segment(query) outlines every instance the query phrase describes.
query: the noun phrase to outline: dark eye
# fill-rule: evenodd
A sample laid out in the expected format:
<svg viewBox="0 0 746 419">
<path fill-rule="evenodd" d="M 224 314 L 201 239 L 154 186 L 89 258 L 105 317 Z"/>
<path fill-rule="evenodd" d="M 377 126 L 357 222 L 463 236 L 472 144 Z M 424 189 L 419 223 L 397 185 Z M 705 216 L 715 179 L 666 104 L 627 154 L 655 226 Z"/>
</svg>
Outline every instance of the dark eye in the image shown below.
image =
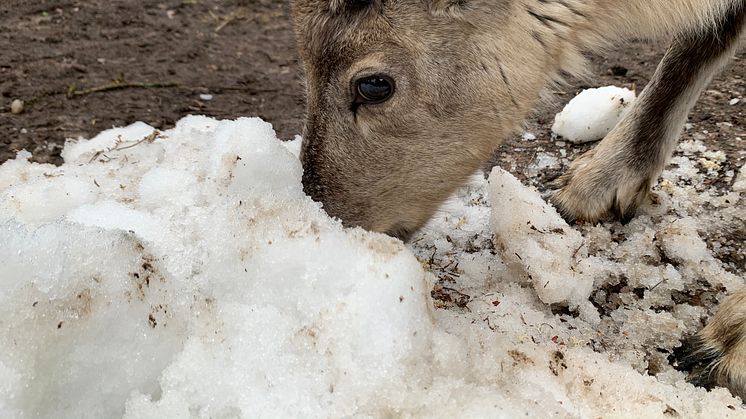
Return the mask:
<svg viewBox="0 0 746 419">
<path fill-rule="evenodd" d="M 390 77 L 382 75 L 376 75 L 360 79 L 356 83 L 356 104 L 376 104 L 384 102 L 390 98 L 393 94 L 395 89 L 394 82 Z"/>
</svg>

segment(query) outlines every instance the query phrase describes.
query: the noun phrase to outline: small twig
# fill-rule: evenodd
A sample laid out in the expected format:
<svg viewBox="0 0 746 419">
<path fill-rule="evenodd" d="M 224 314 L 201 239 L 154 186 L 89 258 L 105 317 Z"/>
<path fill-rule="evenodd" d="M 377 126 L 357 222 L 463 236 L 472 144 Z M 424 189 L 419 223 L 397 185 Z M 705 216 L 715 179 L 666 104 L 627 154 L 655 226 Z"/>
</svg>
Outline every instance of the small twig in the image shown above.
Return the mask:
<svg viewBox="0 0 746 419">
<path fill-rule="evenodd" d="M 654 290 L 659 286 L 667 280 L 664 279 L 662 280 L 656 284 L 651 288 L 650 289 L 649 291 L 653 291 Z"/>
<path fill-rule="evenodd" d="M 96 151 L 89 161 L 89 164 L 95 160 L 102 156 L 108 160 L 100 160 L 103 162 L 107 162 L 112 159 L 104 153 L 115 151 L 120 151 L 130 149 L 147 142 L 148 143 L 153 143 L 157 138 L 162 138 L 162 134 L 159 130 L 155 130 L 150 134 L 146 136 L 141 139 L 126 145 L 121 145 L 125 143 L 121 140 L 121 136 L 116 140 L 115 145 L 104 150 L 100 150 Z"/>
<path fill-rule="evenodd" d="M 246 11 L 241 10 L 232 12 L 227 15 L 223 16 L 218 16 L 211 12 L 210 13 L 211 17 L 216 20 L 221 21 L 219 25 L 214 29 L 214 33 L 218 33 L 225 27 L 231 23 L 237 20 L 247 19 L 249 16 Z"/>
<path fill-rule="evenodd" d="M 280 90 L 276 88 L 269 88 L 263 89 L 253 88 L 248 86 L 244 87 L 238 86 L 178 86 L 180 87 L 192 89 L 192 90 L 199 89 L 207 90 L 212 92 L 227 91 L 248 91 L 254 93 L 274 93 Z"/>
<path fill-rule="evenodd" d="M 585 244 L 586 243 L 582 243 L 574 252 L 572 258 L 575 259 L 578 255 L 578 254 Z"/>
<path fill-rule="evenodd" d="M 129 82 L 121 78 L 119 78 L 108 84 L 78 91 L 74 85 L 70 85 L 67 92 L 68 99 L 89 94 L 117 90 L 121 90 L 131 88 L 141 88 L 143 89 L 177 87 L 179 83 L 171 82 Z"/>
<path fill-rule="evenodd" d="M 133 148 L 145 142 L 151 143 L 161 136 L 161 131 L 155 130 L 150 134 L 139 140 L 131 144 L 124 146 L 119 147 L 119 143 L 112 151 L 119 151 L 128 149 Z"/>
<path fill-rule="evenodd" d="M 91 163 L 95 160 L 105 152 L 101 150 L 98 151 L 96 151 L 93 156 L 92 156 L 88 162 L 89 165 Z"/>
</svg>

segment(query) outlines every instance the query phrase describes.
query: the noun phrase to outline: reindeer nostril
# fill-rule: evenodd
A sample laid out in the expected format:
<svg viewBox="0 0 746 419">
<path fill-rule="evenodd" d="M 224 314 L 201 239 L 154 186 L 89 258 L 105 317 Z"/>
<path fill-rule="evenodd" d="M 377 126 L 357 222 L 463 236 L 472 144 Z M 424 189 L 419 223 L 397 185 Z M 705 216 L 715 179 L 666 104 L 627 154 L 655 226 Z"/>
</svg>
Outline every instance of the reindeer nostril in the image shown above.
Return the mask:
<svg viewBox="0 0 746 419">
<path fill-rule="evenodd" d="M 405 227 L 402 225 L 398 224 L 385 231 L 385 234 L 399 239 L 404 242 L 406 242 L 411 238 L 413 234 L 412 230 Z"/>
<path fill-rule="evenodd" d="M 321 202 L 324 192 L 324 187 L 320 184 L 315 176 L 304 175 L 302 179 L 303 191 L 310 197 L 315 201 Z"/>
<path fill-rule="evenodd" d="M 318 140 L 314 141 L 311 140 L 311 134 L 304 139 L 303 148 L 301 152 L 301 162 L 303 169 L 302 182 L 303 190 L 309 197 L 318 202 L 323 202 L 327 191 L 325 184 L 321 180 L 322 176 L 318 169 L 322 168 L 319 146 L 318 145 Z"/>
</svg>

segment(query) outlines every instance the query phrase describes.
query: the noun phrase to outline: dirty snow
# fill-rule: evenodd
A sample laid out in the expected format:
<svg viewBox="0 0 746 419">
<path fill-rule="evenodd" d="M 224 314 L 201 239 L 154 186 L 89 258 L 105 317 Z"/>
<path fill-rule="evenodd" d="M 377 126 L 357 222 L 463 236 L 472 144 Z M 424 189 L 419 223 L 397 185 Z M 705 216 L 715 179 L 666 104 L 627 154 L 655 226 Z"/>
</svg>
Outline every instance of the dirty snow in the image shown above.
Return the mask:
<svg viewBox="0 0 746 419">
<path fill-rule="evenodd" d="M 572 143 L 577 144 L 600 140 L 606 136 L 617 123 L 624 116 L 636 99 L 636 93 L 628 89 L 611 86 L 584 90 L 569 102 L 561 112 L 556 115 L 552 128 L 552 132 Z"/>
<path fill-rule="evenodd" d="M 661 203 L 627 225 L 567 226 L 534 190 L 497 168 L 488 180 L 478 175 L 453 197 L 408 246 L 382 235 L 343 228 L 301 192 L 298 142 L 280 143 L 269 126 L 258 119 L 220 120 L 190 116 L 162 134 L 143 124 L 107 131 L 92 139 L 67 144 L 63 167 L 30 163 L 26 152 L 0 167 L 0 296 L 0 417 L 26 418 L 301 417 L 513 417 L 518 416 L 613 417 L 745 417 L 741 404 L 724 389 L 706 390 L 692 386 L 665 361 L 681 337 L 698 329 L 717 301 L 744 283 L 739 263 L 725 264 L 723 255 L 740 255 L 726 233 L 745 226 L 744 195 L 730 188 L 723 193 L 706 181 L 716 175 L 698 163 L 708 150 L 701 144 L 685 144 L 658 188 Z"/>
</svg>

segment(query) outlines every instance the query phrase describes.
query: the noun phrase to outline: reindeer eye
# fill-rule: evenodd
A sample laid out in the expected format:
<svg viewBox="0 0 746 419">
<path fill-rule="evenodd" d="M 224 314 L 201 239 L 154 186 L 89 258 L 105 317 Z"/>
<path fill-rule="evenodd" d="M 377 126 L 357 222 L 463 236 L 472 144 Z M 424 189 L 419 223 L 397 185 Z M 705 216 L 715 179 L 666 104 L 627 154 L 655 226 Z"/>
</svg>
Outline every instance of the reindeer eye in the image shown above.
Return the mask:
<svg viewBox="0 0 746 419">
<path fill-rule="evenodd" d="M 394 80 L 389 77 L 384 75 L 375 75 L 359 79 L 356 83 L 356 95 L 355 104 L 378 104 L 386 101 L 393 95 L 395 88 Z"/>
</svg>

